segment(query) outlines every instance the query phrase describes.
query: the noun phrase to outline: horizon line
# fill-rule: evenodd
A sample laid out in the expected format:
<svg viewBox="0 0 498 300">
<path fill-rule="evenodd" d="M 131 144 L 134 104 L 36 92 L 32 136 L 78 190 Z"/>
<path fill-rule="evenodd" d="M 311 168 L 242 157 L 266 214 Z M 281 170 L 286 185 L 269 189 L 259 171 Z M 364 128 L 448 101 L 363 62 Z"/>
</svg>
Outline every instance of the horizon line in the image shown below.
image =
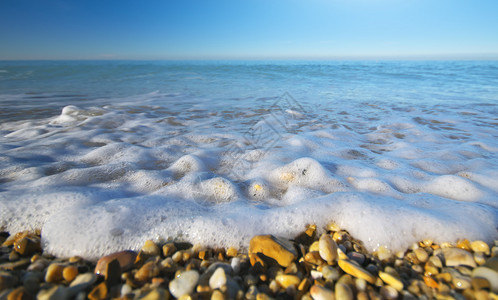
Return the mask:
<svg viewBox="0 0 498 300">
<path fill-rule="evenodd" d="M 413 61 L 435 60 L 448 61 L 463 61 L 467 60 L 478 61 L 491 61 L 498 60 L 498 53 L 469 53 L 467 54 L 407 54 L 393 55 L 389 54 L 371 55 L 341 55 L 319 56 L 294 55 L 282 56 L 242 56 L 227 55 L 213 56 L 148 56 L 129 56 L 107 55 L 98 55 L 94 57 L 52 57 L 38 58 L 34 57 L 16 58 L 0 58 L 0 61 L 337 61 L 341 60 L 348 61 L 374 60 L 387 61 L 394 61 L 398 60 Z"/>
</svg>

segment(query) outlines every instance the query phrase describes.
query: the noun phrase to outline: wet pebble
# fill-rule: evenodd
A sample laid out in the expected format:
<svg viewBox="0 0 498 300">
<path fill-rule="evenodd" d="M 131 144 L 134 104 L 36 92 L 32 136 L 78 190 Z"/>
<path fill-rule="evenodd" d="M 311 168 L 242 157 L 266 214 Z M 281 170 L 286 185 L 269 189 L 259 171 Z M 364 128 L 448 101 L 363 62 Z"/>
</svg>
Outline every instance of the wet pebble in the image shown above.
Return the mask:
<svg viewBox="0 0 498 300">
<path fill-rule="evenodd" d="M 189 270 L 191 271 L 186 271 L 180 274 L 173 280 L 169 284 L 169 291 L 174 297 L 179 298 L 184 295 L 188 295 L 192 293 L 199 279 L 199 273 L 194 270 Z"/>
<path fill-rule="evenodd" d="M 335 241 L 328 234 L 324 233 L 325 234 L 322 234 L 319 240 L 319 253 L 322 259 L 325 260 L 328 264 L 332 264 L 336 261 L 338 257 L 337 250 L 338 247 Z"/>
<path fill-rule="evenodd" d="M 313 300 L 328 300 L 335 299 L 335 295 L 334 295 L 333 291 L 330 290 L 322 286 L 314 284 L 310 289 L 310 294 Z"/>
</svg>

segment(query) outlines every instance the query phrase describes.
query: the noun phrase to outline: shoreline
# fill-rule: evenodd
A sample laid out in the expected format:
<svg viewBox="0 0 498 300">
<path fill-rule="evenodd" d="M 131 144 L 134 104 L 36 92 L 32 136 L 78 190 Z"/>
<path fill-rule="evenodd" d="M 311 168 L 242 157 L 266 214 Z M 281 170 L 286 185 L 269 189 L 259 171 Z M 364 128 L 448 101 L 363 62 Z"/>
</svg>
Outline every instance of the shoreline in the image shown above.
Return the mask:
<svg viewBox="0 0 498 300">
<path fill-rule="evenodd" d="M 270 235 L 252 237 L 247 253 L 240 253 L 234 248 L 207 248 L 187 243 L 169 242 L 157 243 L 150 240 L 145 243 L 140 251 L 122 251 L 102 257 L 97 263 L 78 257 L 60 258 L 41 252 L 41 234 L 27 232 L 10 235 L 4 231 L 0 235 L 0 299 L 239 299 L 414 299 L 418 298 L 457 299 L 498 299 L 498 240 L 492 246 L 480 241 L 461 240 L 454 244 L 446 243 L 438 245 L 429 240 L 425 240 L 411 246 L 403 252 L 393 253 L 383 247 L 373 253 L 366 251 L 362 244 L 347 232 L 332 224 L 325 228 L 325 233 L 319 236 L 314 225 L 309 226 L 306 230 L 291 240 L 280 239 Z"/>
</svg>

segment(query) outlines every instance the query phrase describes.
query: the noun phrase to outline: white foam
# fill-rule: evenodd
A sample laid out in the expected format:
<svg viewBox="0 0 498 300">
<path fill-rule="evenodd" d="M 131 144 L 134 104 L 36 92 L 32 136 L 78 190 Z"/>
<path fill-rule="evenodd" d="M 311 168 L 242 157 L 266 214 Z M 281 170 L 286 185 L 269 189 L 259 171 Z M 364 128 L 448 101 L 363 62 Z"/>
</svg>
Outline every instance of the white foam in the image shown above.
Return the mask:
<svg viewBox="0 0 498 300">
<path fill-rule="evenodd" d="M 443 129 L 412 121 L 413 109 L 379 125 L 366 128 L 362 120 L 351 115 L 336 114 L 335 118 L 345 116 L 344 127 L 320 121 L 320 126 L 295 113 L 286 112 L 294 117 L 286 126 L 274 127 L 260 135 L 261 126 L 278 125 L 272 114 L 247 110 L 245 119 L 220 119 L 219 115 L 186 110 L 174 114 L 183 124 L 168 121 L 170 114 L 160 112 L 161 108 L 151 106 L 84 109 L 68 106 L 57 117 L 36 121 L 1 123 L 0 188 L 0 228 L 13 232 L 41 227 L 45 250 L 63 256 L 77 255 L 92 258 L 123 249 L 139 249 L 147 238 L 178 239 L 211 246 L 247 247 L 250 238 L 256 234 L 270 233 L 291 238 L 313 222 L 321 229 L 331 220 L 364 242 L 370 251 L 383 244 L 397 251 L 423 238 L 453 242 L 460 238 L 491 240 L 498 238 L 498 204 L 497 141 L 489 136 L 488 128 L 473 127 L 468 142 L 446 137 Z M 448 111 L 448 123 L 462 131 L 469 131 L 466 122 L 450 122 L 452 118 L 472 118 L 473 115 L 456 115 Z M 481 118 L 494 119 L 492 114 L 482 114 Z"/>
</svg>

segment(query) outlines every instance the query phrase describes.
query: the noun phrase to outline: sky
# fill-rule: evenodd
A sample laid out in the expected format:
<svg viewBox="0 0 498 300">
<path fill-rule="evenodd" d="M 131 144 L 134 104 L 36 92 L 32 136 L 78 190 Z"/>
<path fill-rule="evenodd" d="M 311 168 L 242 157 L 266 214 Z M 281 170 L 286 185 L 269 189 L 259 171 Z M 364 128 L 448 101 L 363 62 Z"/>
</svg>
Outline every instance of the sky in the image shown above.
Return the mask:
<svg viewBox="0 0 498 300">
<path fill-rule="evenodd" d="M 275 0 L 119 0 L 0 0 L 0 60 L 29 59 L 253 59 L 415 58 L 484 59 L 498 59 L 498 0 Z"/>
</svg>

